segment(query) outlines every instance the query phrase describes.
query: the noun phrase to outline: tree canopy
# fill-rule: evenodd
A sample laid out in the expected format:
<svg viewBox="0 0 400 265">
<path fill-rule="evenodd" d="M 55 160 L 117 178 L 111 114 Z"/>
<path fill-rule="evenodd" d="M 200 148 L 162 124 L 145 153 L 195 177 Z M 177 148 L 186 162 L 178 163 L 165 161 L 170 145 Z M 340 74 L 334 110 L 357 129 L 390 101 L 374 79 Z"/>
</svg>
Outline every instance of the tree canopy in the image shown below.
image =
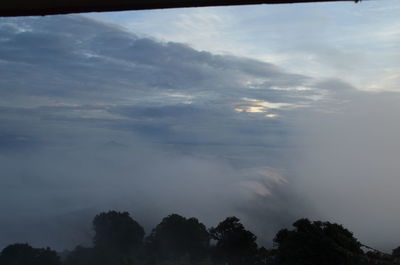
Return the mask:
<svg viewBox="0 0 400 265">
<path fill-rule="evenodd" d="M 60 257 L 57 254 L 57 253 L 49 248 L 34 248 L 28 244 L 12 244 L 3 249 L 0 255 L 0 264 L 3 265 L 61 265 Z"/>
<path fill-rule="evenodd" d="M 199 260 L 206 257 L 209 246 L 209 234 L 205 225 L 201 223 L 195 218 L 188 218 L 188 219 L 177 214 L 171 214 L 163 219 L 152 231 L 147 240 L 149 250 L 155 255 L 156 259 L 176 259 L 183 256 L 188 255 L 191 260 Z"/>
<path fill-rule="evenodd" d="M 142 243 L 145 233 L 143 227 L 137 222 L 131 218 L 128 212 L 122 212 L 110 211 L 105 213 L 101 213 L 96 216 L 93 221 L 93 227 L 95 232 L 94 241 L 94 247 L 98 249 L 125 254 L 131 254 L 139 249 Z"/>
<path fill-rule="evenodd" d="M 145 233 L 143 228 L 140 224 L 130 217 L 128 212 L 109 211 L 101 213 L 95 216 L 93 223 L 95 234 L 93 239 L 94 247 L 90 261 L 94 265 L 112 265 L 129 264 L 139 257 L 142 248 L 143 240 Z M 87 258 L 85 255 L 88 251 L 80 251 L 81 256 L 81 260 Z"/>
<path fill-rule="evenodd" d="M 361 245 L 351 232 L 340 225 L 334 223 L 317 221 L 311 222 L 307 219 L 300 219 L 293 224 L 294 230 L 283 229 L 279 231 L 274 239 L 274 243 L 278 246 L 279 260 L 279 264 L 292 265 L 307 265 L 322 264 L 326 265 L 355 264 L 360 264 L 362 254 Z"/>
<path fill-rule="evenodd" d="M 214 257 L 219 263 L 224 264 L 228 263 L 229 264 L 236 265 L 253 264 L 258 249 L 256 241 L 256 236 L 251 232 L 245 229 L 237 217 L 229 217 L 219 223 L 217 227 L 209 229 L 212 239 L 216 241 Z"/>
<path fill-rule="evenodd" d="M 274 244 L 273 248 L 258 247 L 256 241 L 257 237 L 251 232 L 247 230 L 237 217 L 228 217 L 216 226 L 209 229 L 196 218 L 186 218 L 177 214 L 172 214 L 166 217 L 153 229 L 148 237 L 144 240 L 144 230 L 140 224 L 131 218 L 127 212 L 110 211 L 97 214 L 93 220 L 93 228 L 95 233 L 93 239 L 93 246 L 87 247 L 77 246 L 74 250 L 64 252 L 62 261 L 55 251 L 48 248 L 34 248 L 28 244 L 12 244 L 3 249 L 0 253 L 0 265 L 400 265 L 400 247 L 394 249 L 392 255 L 377 250 L 362 244 L 354 237 L 352 233 L 341 225 L 333 223 L 300 219 L 293 224 L 293 229 L 283 229 L 278 232 L 273 240 Z M 370 249 L 365 254 L 361 248 Z"/>
</svg>

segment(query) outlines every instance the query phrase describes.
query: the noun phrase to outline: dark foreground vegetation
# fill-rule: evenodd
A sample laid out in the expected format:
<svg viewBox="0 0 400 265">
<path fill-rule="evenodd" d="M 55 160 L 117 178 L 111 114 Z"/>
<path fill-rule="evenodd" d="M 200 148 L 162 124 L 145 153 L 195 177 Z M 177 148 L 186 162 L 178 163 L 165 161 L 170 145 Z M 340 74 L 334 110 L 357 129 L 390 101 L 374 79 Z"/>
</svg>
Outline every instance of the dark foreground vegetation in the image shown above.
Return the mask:
<svg viewBox="0 0 400 265">
<path fill-rule="evenodd" d="M 400 247 L 394 250 L 391 255 L 374 250 L 369 250 L 356 239 L 351 232 L 339 224 L 318 221 L 312 222 L 307 219 L 301 219 L 295 222 L 291 230 L 283 229 L 278 232 L 273 240 L 273 248 L 269 249 L 257 246 L 255 234 L 245 229 L 237 217 L 228 217 L 216 226 L 209 229 L 196 218 L 187 218 L 174 214 L 165 217 L 152 231 L 147 237 L 142 226 L 137 222 L 126 212 L 111 211 L 98 214 L 93 221 L 94 234 L 92 247 L 77 246 L 74 250 L 60 254 L 49 248 L 34 248 L 28 244 L 12 244 L 3 249 L 0 255 L 0 265 L 190 265 L 319 265 L 379 265 L 400 264 Z"/>
</svg>

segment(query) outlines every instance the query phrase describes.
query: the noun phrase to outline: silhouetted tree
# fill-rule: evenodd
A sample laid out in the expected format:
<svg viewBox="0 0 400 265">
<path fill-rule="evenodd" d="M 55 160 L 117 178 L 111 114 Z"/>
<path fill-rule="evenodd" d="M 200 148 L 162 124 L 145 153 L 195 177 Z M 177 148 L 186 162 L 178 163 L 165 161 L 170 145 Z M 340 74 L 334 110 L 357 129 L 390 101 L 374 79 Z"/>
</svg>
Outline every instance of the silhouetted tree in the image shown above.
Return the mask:
<svg viewBox="0 0 400 265">
<path fill-rule="evenodd" d="M 94 240 L 94 247 L 98 249 L 115 252 L 126 254 L 130 254 L 140 248 L 142 244 L 145 232 L 142 226 L 130 217 L 129 213 L 123 212 L 110 211 L 106 213 L 101 213 L 96 216 L 93 221 L 93 225 L 95 233 Z"/>
<path fill-rule="evenodd" d="M 367 259 L 368 262 L 366 263 L 369 265 L 393 265 L 395 261 L 391 255 L 375 250 L 369 250 L 365 255 Z"/>
<path fill-rule="evenodd" d="M 0 264 L 3 265 L 61 265 L 60 257 L 57 254 L 57 253 L 49 248 L 34 248 L 28 244 L 14 244 L 10 245 L 3 249 L 0 255 Z"/>
<path fill-rule="evenodd" d="M 94 246 L 95 258 L 97 265 L 102 264 L 112 265 L 117 264 L 122 264 L 127 262 L 128 259 L 131 264 L 131 259 L 137 257 L 142 247 L 145 232 L 142 226 L 130 217 L 129 213 L 123 212 L 110 211 L 105 213 L 101 213 L 96 216 L 93 221 L 93 225 L 95 233 L 94 240 Z"/>
<path fill-rule="evenodd" d="M 252 233 L 244 228 L 239 219 L 235 217 L 228 217 L 216 227 L 210 229 L 211 238 L 217 241 L 213 251 L 213 255 L 216 262 L 221 264 L 238 265 L 249 265 L 255 263 L 258 248 L 256 242 L 256 236 Z"/>
<path fill-rule="evenodd" d="M 148 250 L 156 260 L 182 260 L 186 255 L 191 262 L 203 260 L 207 255 L 210 240 L 208 232 L 204 224 L 200 223 L 196 218 L 186 218 L 176 214 L 171 214 L 163 219 L 152 231 L 151 235 L 147 239 L 147 248 Z"/>
<path fill-rule="evenodd" d="M 292 225 L 296 228 L 291 231 L 284 229 L 280 230 L 274 239 L 274 242 L 278 248 L 279 258 L 279 263 L 287 265 L 313 265 L 317 264 L 332 265 L 339 265 L 344 264 L 348 265 L 361 263 L 363 253 L 361 249 L 361 244 L 353 236 L 353 234 L 342 226 L 334 223 L 317 221 L 312 223 L 307 219 L 300 219 Z"/>
<path fill-rule="evenodd" d="M 264 247 L 260 247 L 257 252 L 257 256 L 256 263 L 258 265 L 271 265 L 276 264 L 277 254 L 277 250 L 275 249 L 267 249 Z"/>
<path fill-rule="evenodd" d="M 400 261 L 400 247 L 398 247 L 392 250 L 392 257 L 395 259 Z"/>
<path fill-rule="evenodd" d="M 89 248 L 80 246 L 77 246 L 75 249 L 68 253 L 65 260 L 65 264 L 68 265 L 95 265 L 96 263 L 96 256 L 93 248 Z"/>
</svg>

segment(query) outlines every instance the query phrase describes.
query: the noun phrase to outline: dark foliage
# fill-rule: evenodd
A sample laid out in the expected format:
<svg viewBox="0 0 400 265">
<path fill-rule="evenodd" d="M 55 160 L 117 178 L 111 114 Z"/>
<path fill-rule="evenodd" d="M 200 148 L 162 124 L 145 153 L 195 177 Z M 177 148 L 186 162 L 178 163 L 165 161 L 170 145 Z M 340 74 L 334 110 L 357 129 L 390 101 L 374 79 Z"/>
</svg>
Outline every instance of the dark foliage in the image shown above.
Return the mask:
<svg viewBox="0 0 400 265">
<path fill-rule="evenodd" d="M 130 264 L 138 257 L 141 251 L 145 232 L 143 228 L 140 224 L 130 217 L 129 213 L 123 212 L 110 211 L 98 214 L 93 221 L 93 226 L 95 233 L 93 241 L 94 245 L 93 256 L 90 262 L 94 262 L 95 265 L 109 265 Z"/>
<path fill-rule="evenodd" d="M 391 265 L 398 264 L 393 260 L 393 256 L 392 256 L 388 254 L 381 253 L 377 251 L 368 251 L 365 255 L 366 261 L 367 259 L 367 264 L 379 265 Z"/>
<path fill-rule="evenodd" d="M 130 217 L 129 213 L 123 212 L 110 211 L 106 213 L 101 213 L 96 216 L 93 221 L 93 225 L 95 233 L 94 240 L 94 246 L 97 250 L 121 254 L 128 255 L 138 252 L 142 244 L 145 232 L 142 226 Z"/>
<path fill-rule="evenodd" d="M 256 236 L 252 233 L 244 228 L 239 219 L 235 217 L 228 217 L 216 227 L 210 229 L 210 234 L 213 240 L 215 240 L 216 244 L 213 251 L 213 256 L 215 261 L 220 264 L 239 265 L 243 265 L 254 264 L 256 257 L 258 248 L 256 242 Z"/>
<path fill-rule="evenodd" d="M 276 249 L 267 249 L 264 247 L 260 247 L 257 253 L 255 265 L 273 265 L 277 264 L 277 257 L 278 253 Z"/>
<path fill-rule="evenodd" d="M 398 247 L 392 250 L 392 254 L 393 258 L 398 259 L 400 259 L 400 247 Z"/>
<path fill-rule="evenodd" d="M 166 217 L 153 229 L 151 234 L 147 239 L 147 253 L 157 261 L 164 260 L 174 260 L 179 259 L 185 256 L 189 257 L 189 260 L 193 262 L 202 260 L 207 257 L 209 246 L 209 234 L 206 227 L 195 218 L 186 218 L 176 214 L 173 214 Z"/>
<path fill-rule="evenodd" d="M 317 264 L 332 265 L 350 265 L 362 263 L 362 255 L 361 244 L 354 238 L 352 233 L 340 225 L 328 222 L 311 222 L 307 219 L 300 219 L 292 225 L 296 228 L 291 231 L 284 229 L 280 230 L 274 239 L 274 243 L 277 245 L 279 254 L 279 263 L 287 265 L 313 265 Z"/>
<path fill-rule="evenodd" d="M 97 214 L 93 221 L 93 227 L 95 234 L 93 240 L 94 245 L 93 248 L 78 246 L 68 254 L 65 260 L 65 265 L 116 265 L 133 264 L 135 259 L 138 259 L 143 246 L 144 230 L 142 226 L 130 217 L 129 213 L 123 212 L 110 211 Z"/>
<path fill-rule="evenodd" d="M 3 265 L 61 265 L 60 257 L 57 254 L 57 253 L 49 248 L 34 248 L 28 244 L 13 244 L 3 249 L 0 255 L 0 264 Z"/>
<path fill-rule="evenodd" d="M 65 263 L 67 265 L 92 265 L 96 264 L 96 256 L 93 248 L 89 248 L 80 246 L 77 246 L 73 251 L 69 252 L 66 258 Z"/>
<path fill-rule="evenodd" d="M 268 249 L 262 247 L 258 248 L 256 241 L 256 236 L 245 228 L 237 217 L 229 217 L 208 231 L 205 226 L 195 218 L 186 218 L 176 214 L 172 214 L 166 217 L 154 228 L 144 243 L 144 229 L 125 212 L 108 211 L 97 215 L 92 222 L 95 233 L 93 240 L 94 246 L 90 247 L 77 246 L 74 250 L 64 253 L 62 262 L 56 252 L 48 248 L 34 248 L 27 244 L 14 244 L 4 248 L 0 254 L 0 265 L 361 265 L 400 265 L 400 247 L 393 250 L 392 255 L 384 253 L 362 244 L 355 238 L 351 232 L 339 224 L 316 221 L 312 222 L 307 219 L 300 219 L 293 224 L 294 230 L 283 229 L 278 232 L 274 239 L 274 248 Z M 371 250 L 366 253 L 362 252 L 362 247 Z"/>
</svg>

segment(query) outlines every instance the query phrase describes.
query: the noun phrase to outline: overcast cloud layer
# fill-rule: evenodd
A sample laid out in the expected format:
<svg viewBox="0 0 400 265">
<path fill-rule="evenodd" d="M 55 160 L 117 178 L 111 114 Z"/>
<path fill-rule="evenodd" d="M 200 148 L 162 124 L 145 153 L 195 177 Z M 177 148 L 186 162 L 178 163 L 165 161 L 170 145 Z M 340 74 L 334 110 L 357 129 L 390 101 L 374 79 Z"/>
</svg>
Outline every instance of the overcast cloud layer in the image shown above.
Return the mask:
<svg viewBox="0 0 400 265">
<path fill-rule="evenodd" d="M 2 244 L 26 240 L 39 245 L 48 244 L 57 248 L 69 247 L 82 241 L 81 231 L 87 229 L 88 224 L 81 227 L 79 222 L 88 223 L 88 217 L 79 219 L 76 215 L 86 211 L 86 217 L 101 209 L 127 209 L 149 228 L 167 214 L 174 212 L 197 217 L 211 225 L 229 215 L 239 215 L 251 226 L 258 229 L 262 240 L 267 241 L 278 228 L 293 221 L 303 211 L 303 203 L 294 201 L 284 173 L 286 152 L 294 147 L 288 142 L 290 131 L 284 117 L 288 110 L 306 105 L 317 92 L 303 88 L 313 81 L 309 77 L 286 72 L 275 65 L 233 56 L 222 56 L 196 51 L 179 43 L 162 43 L 151 39 L 141 38 L 112 26 L 100 23 L 78 16 L 60 16 L 41 18 L 7 19 L 1 20 L 0 67 L 1 129 L 0 142 L 2 219 L 1 224 Z M 58 229 L 57 224 L 61 218 L 66 228 Z M 45 229 L 55 230 L 42 237 Z M 253 207 L 252 200 L 258 202 L 257 211 Z"/>
<path fill-rule="evenodd" d="M 261 243 L 268 245 L 276 231 L 300 217 L 318 217 L 342 222 L 368 243 L 384 248 L 395 247 L 400 236 L 392 231 L 399 218 L 394 201 L 398 201 L 394 187 L 398 187 L 396 160 L 398 148 L 386 153 L 386 146 L 396 142 L 397 127 L 380 124 L 380 117 L 394 118 L 399 111 L 394 102 L 398 94 L 371 94 L 362 92 L 338 78 L 323 79 L 290 72 L 274 64 L 231 55 L 218 55 L 193 49 L 186 45 L 140 37 L 117 27 L 78 16 L 55 16 L 40 18 L 0 19 L 0 203 L 2 211 L 0 222 L 0 247 L 15 242 L 27 241 L 37 246 L 49 245 L 58 249 L 70 248 L 79 243 L 90 244 L 90 220 L 97 211 L 110 209 L 127 210 L 149 230 L 164 216 L 172 212 L 197 217 L 208 225 L 214 225 L 228 215 L 238 215 L 247 226 L 259 236 Z M 378 182 L 376 168 L 385 170 L 385 183 L 378 192 L 385 197 L 367 195 Z M 385 223 L 364 222 L 359 226 L 360 219 L 369 215 L 385 215 Z M 386 137 L 385 146 L 376 141 L 377 154 L 365 147 L 377 137 Z M 375 107 L 373 117 L 365 113 L 365 106 L 385 106 Z M 370 123 L 382 129 L 368 135 Z M 377 234 L 370 232 L 378 227 L 387 226 Z M 392 202 L 387 212 L 381 208 L 387 202 Z M 334 207 L 338 195 L 341 207 Z M 353 118 L 360 123 L 355 128 Z M 365 203 L 377 206 L 371 209 Z"/>
<path fill-rule="evenodd" d="M 353 84 L 362 90 L 379 90 L 394 91 L 398 89 L 399 75 L 399 60 L 400 26 L 398 16 L 400 9 L 400 2 L 396 0 L 369 0 L 356 2 L 307 3 L 284 5 L 255 5 L 224 7 L 174 9 L 101 13 L 90 13 L 86 16 L 120 25 L 138 34 L 186 43 L 197 49 L 220 54 L 233 54 L 277 64 L 288 70 L 316 77 L 329 77 L 336 76 Z"/>
</svg>

